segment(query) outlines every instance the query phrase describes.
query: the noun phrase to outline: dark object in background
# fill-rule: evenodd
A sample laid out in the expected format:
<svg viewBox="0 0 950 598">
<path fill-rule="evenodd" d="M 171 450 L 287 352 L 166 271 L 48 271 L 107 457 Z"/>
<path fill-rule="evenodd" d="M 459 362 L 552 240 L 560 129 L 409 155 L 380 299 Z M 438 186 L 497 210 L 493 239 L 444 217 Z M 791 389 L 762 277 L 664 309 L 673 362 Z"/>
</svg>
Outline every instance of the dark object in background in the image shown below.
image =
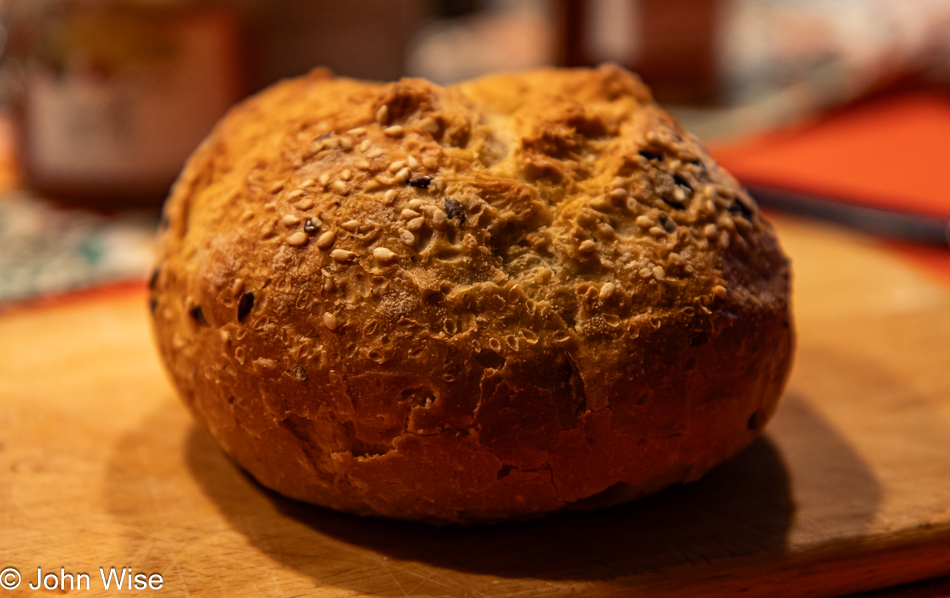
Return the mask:
<svg viewBox="0 0 950 598">
<path fill-rule="evenodd" d="M 406 47 L 430 10 L 438 8 L 425 0 L 349 0 L 344 2 L 333 0 L 230 0 L 241 9 L 250 46 L 248 66 L 251 73 L 251 90 L 259 90 L 282 78 L 298 76 L 316 67 L 327 67 L 338 75 L 371 80 L 393 80 L 405 75 Z M 458 1 L 456 8 L 448 7 L 444 10 L 470 10 L 466 5 L 474 2 Z"/>
<path fill-rule="evenodd" d="M 623 66 L 639 74 L 659 102 L 689 105 L 716 103 L 720 98 L 716 48 L 720 9 L 718 0 L 665 0 L 661 2 L 559 0 L 557 9 L 558 61 L 559 66 L 593 66 L 605 60 L 619 61 Z M 607 48 L 603 40 L 610 37 L 624 37 L 626 41 Z"/>
<path fill-rule="evenodd" d="M 221 115 L 244 94 L 238 15 L 229 5 L 197 0 L 179 0 L 161 3 L 111 0 L 104 2 L 50 1 L 24 8 L 14 18 L 11 51 L 19 61 L 19 86 L 13 98 L 19 156 L 25 181 L 32 189 L 67 202 L 97 208 L 120 208 L 161 205 L 183 163 Z"/>
</svg>

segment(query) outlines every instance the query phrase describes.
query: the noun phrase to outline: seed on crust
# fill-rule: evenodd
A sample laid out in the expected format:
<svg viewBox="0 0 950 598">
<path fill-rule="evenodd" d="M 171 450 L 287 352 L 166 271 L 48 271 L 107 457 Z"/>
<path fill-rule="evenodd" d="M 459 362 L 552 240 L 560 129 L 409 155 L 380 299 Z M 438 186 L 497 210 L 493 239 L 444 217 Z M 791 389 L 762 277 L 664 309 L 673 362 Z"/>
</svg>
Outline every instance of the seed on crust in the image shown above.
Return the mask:
<svg viewBox="0 0 950 598">
<path fill-rule="evenodd" d="M 338 262 L 346 262 L 350 260 L 354 257 L 354 253 L 346 250 L 340 249 L 334 249 L 330 254 L 331 258 Z"/>
<path fill-rule="evenodd" d="M 316 242 L 317 247 L 321 249 L 325 249 L 329 247 L 334 243 L 336 235 L 335 231 L 330 230 L 323 233 L 319 236 Z"/>
<path fill-rule="evenodd" d="M 292 246 L 301 246 L 307 243 L 308 239 L 306 233 L 298 231 L 290 235 L 287 239 L 287 243 Z"/>
<path fill-rule="evenodd" d="M 396 254 L 387 248 L 383 247 L 378 247 L 373 250 L 373 255 L 376 260 L 381 263 L 388 263 L 392 261 L 396 258 Z"/>
<path fill-rule="evenodd" d="M 432 177 L 427 175 L 416 175 L 418 176 L 413 176 L 408 180 L 408 184 L 413 187 L 416 188 L 428 189 L 432 181 Z"/>
<path fill-rule="evenodd" d="M 243 322 L 249 314 L 255 303 L 255 296 L 253 292 L 245 292 L 239 301 L 237 311 L 237 318 L 239 322 Z"/>
</svg>

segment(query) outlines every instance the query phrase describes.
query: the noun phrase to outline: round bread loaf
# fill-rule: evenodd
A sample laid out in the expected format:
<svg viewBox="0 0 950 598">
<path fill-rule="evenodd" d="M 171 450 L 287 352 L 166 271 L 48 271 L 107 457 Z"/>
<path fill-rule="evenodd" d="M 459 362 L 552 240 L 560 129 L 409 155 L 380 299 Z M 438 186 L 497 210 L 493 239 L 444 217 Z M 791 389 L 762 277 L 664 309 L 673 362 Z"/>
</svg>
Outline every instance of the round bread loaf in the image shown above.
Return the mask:
<svg viewBox="0 0 950 598">
<path fill-rule="evenodd" d="M 786 380 L 793 352 L 788 261 L 755 203 L 690 134 L 656 104 L 638 78 L 615 66 L 592 70 L 545 70 L 487 77 L 444 88 L 416 78 L 385 84 L 336 78 L 323 69 L 276 85 L 232 109 L 190 159 L 166 204 L 150 303 L 160 353 L 182 398 L 236 462 L 269 488 L 294 498 L 349 512 L 440 523 L 487 522 L 618 503 L 699 476 L 753 442 L 771 417 Z"/>
</svg>

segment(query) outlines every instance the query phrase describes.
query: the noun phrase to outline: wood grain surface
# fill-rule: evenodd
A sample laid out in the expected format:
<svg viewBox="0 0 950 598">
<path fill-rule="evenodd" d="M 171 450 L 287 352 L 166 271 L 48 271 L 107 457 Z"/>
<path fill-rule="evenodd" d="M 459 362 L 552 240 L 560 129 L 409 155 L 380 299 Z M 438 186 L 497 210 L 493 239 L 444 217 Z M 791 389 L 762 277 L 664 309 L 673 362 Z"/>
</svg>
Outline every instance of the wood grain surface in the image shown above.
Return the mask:
<svg viewBox="0 0 950 598">
<path fill-rule="evenodd" d="M 867 239 L 786 219 L 778 226 L 783 243 L 793 258 L 799 347 L 793 376 L 779 411 L 764 437 L 736 459 L 693 484 L 672 488 L 637 503 L 597 513 L 493 527 L 445 529 L 353 517 L 290 501 L 263 489 L 231 463 L 177 401 L 158 364 L 147 326 L 144 292 L 134 291 L 0 315 L 0 568 L 16 567 L 23 576 L 20 588 L 0 595 L 28 596 L 37 570 L 91 574 L 89 596 L 119 594 L 102 588 L 99 566 L 162 574 L 163 588 L 122 594 L 174 596 L 717 596 L 830 596 L 950 573 L 950 290 Z"/>
</svg>

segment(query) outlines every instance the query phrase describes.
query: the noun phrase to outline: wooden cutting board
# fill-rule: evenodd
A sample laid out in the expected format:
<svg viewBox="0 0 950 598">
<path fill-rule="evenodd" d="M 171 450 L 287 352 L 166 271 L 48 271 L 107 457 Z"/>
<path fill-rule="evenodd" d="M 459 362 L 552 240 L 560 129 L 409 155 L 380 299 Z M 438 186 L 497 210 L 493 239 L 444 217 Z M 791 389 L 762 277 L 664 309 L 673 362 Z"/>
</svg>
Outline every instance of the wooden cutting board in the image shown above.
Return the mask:
<svg viewBox="0 0 950 598">
<path fill-rule="evenodd" d="M 232 465 L 178 403 L 158 365 L 148 331 L 142 290 L 51 306 L 17 310 L 0 317 L 0 567 L 18 567 L 23 584 L 9 596 L 35 595 L 25 584 L 36 579 L 36 570 L 91 574 L 89 596 L 114 594 L 103 589 L 98 567 L 162 574 L 162 590 L 125 593 L 171 596 L 700 596 L 742 593 L 748 596 L 828 596 L 950 573 L 950 291 L 869 240 L 785 219 L 778 224 L 781 238 L 794 261 L 799 348 L 794 373 L 781 407 L 766 436 L 735 460 L 694 484 L 673 488 L 634 504 L 594 514 L 564 516 L 538 522 L 468 529 L 441 529 L 352 517 L 289 501 L 263 489 Z"/>
</svg>

